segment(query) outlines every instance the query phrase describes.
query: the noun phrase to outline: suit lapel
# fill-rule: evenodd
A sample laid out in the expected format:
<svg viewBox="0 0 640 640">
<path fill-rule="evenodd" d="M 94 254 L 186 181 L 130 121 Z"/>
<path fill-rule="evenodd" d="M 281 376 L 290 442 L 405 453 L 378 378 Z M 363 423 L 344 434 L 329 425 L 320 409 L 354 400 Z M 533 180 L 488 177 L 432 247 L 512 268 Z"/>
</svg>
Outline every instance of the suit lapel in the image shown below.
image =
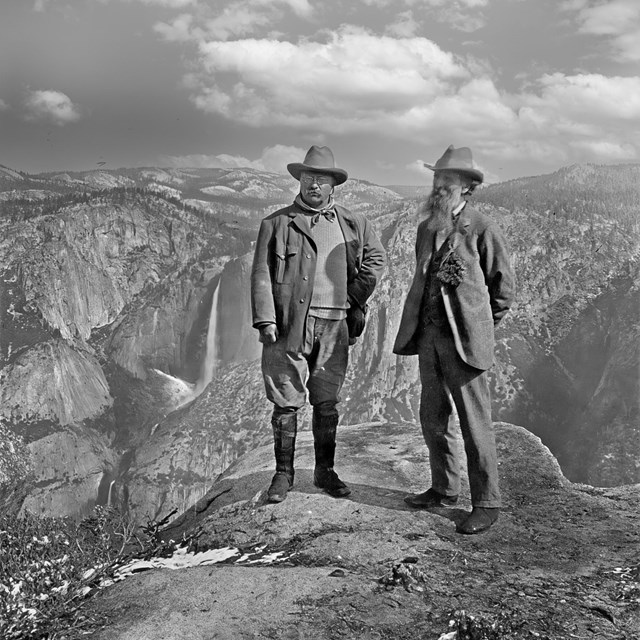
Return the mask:
<svg viewBox="0 0 640 640">
<path fill-rule="evenodd" d="M 468 228 L 470 224 L 470 219 L 466 212 L 466 206 L 460 214 L 455 227 L 448 238 L 450 244 L 444 257 L 448 257 L 458 247 L 460 243 L 468 233 Z"/>
</svg>

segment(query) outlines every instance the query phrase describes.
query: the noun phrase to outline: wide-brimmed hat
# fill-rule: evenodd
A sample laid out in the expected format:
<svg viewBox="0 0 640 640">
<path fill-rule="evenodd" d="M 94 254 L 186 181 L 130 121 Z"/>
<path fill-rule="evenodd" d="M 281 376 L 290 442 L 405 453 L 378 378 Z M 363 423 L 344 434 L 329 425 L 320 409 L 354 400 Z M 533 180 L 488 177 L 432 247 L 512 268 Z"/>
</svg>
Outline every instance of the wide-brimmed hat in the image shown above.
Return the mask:
<svg viewBox="0 0 640 640">
<path fill-rule="evenodd" d="M 424 166 L 434 171 L 444 170 L 457 172 L 467 176 L 473 180 L 482 183 L 484 178 L 483 173 L 477 169 L 473 161 L 470 148 L 466 147 L 454 148 L 454 146 L 450 145 L 439 160 L 433 165 L 424 162 Z"/>
<path fill-rule="evenodd" d="M 287 165 L 288 172 L 298 181 L 300 178 L 301 171 L 306 171 L 318 173 L 325 173 L 333 176 L 337 185 L 344 183 L 348 179 L 348 175 L 345 170 L 335 167 L 335 163 L 333 154 L 329 147 L 313 145 L 308 151 L 302 163 L 291 163 Z"/>
</svg>

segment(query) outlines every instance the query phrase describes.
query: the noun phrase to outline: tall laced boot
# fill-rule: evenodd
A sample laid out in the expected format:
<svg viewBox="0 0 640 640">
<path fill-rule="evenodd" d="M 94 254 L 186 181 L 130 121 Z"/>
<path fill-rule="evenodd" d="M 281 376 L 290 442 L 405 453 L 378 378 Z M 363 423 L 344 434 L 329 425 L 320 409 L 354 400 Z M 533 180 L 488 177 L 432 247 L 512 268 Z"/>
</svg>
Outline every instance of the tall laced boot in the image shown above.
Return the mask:
<svg viewBox="0 0 640 640">
<path fill-rule="evenodd" d="M 285 500 L 294 480 L 294 463 L 295 443 L 297 431 L 297 413 L 287 413 L 272 416 L 272 422 L 274 441 L 274 449 L 276 465 L 276 472 L 267 493 L 268 502 L 277 503 Z"/>
<path fill-rule="evenodd" d="M 315 460 L 314 479 L 314 485 L 322 489 L 333 497 L 339 498 L 348 496 L 351 492 L 345 483 L 341 481 L 333 468 L 335 455 L 337 426 L 339 418 L 337 414 L 333 415 L 320 415 L 314 410 L 313 414 L 312 427 L 314 439 Z"/>
</svg>

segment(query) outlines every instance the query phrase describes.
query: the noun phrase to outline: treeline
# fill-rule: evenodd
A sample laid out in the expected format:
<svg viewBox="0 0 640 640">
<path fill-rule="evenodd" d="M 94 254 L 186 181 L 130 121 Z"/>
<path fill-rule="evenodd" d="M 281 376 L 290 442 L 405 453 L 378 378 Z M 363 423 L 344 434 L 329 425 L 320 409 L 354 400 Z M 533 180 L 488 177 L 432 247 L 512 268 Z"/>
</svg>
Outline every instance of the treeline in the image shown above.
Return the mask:
<svg viewBox="0 0 640 640">
<path fill-rule="evenodd" d="M 589 222 L 598 216 L 614 221 L 627 230 L 637 229 L 640 210 L 640 165 L 604 166 L 580 165 L 563 169 L 550 175 L 512 180 L 475 191 L 474 200 L 512 211 L 518 210 L 533 211 L 545 215 L 552 221 L 562 219 Z"/>
<path fill-rule="evenodd" d="M 13 221 L 22 221 L 41 216 L 54 215 L 64 208 L 77 205 L 100 204 L 104 203 L 122 206 L 136 202 L 148 212 L 153 212 L 153 199 L 160 199 L 172 205 L 181 211 L 194 215 L 207 227 L 217 224 L 212 215 L 201 208 L 187 204 L 179 198 L 167 194 L 156 188 L 137 187 L 117 187 L 98 189 L 87 189 L 80 191 L 75 190 L 68 193 L 59 193 L 36 201 L 28 197 L 19 197 L 0 203 L 0 214 L 3 218 Z"/>
</svg>

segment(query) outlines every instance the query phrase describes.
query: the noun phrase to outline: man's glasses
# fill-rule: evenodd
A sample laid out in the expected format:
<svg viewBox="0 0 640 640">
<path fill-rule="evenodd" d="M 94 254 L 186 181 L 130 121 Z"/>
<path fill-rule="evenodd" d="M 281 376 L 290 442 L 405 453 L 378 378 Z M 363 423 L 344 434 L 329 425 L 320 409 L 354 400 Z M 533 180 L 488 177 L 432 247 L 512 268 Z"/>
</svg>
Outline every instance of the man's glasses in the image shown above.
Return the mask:
<svg viewBox="0 0 640 640">
<path fill-rule="evenodd" d="M 318 175 L 307 175 L 301 177 L 300 180 L 301 183 L 308 186 L 314 183 L 318 184 L 319 186 L 332 185 L 332 178 L 328 176 Z"/>
</svg>

